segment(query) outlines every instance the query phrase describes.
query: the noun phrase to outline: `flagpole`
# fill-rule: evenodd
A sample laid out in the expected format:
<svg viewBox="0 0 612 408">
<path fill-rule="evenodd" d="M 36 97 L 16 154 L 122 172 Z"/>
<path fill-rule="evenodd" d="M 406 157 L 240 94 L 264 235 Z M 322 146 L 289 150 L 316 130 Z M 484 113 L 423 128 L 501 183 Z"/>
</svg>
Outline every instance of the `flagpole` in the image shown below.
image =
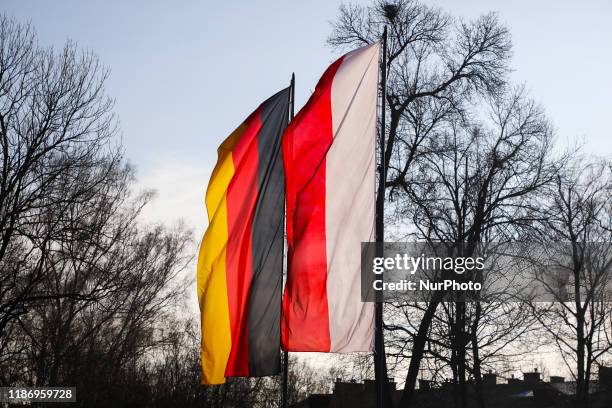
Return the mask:
<svg viewBox="0 0 612 408">
<path fill-rule="evenodd" d="M 289 360 L 288 351 L 283 351 L 282 357 L 282 361 L 281 398 L 281 408 L 287 408 L 288 396 L 288 368 Z M 294 119 L 295 81 L 295 75 L 296 74 L 292 73 L 290 84 L 290 91 L 289 96 L 290 100 L 289 123 Z M 282 296 L 281 301 L 282 303 Z M 282 304 L 281 309 L 282 311 Z M 283 284 L 284 287 L 284 281 Z"/>
<path fill-rule="evenodd" d="M 381 110 L 380 133 L 380 162 L 378 188 L 376 202 L 376 248 L 377 256 L 383 256 L 382 251 L 382 245 L 384 241 L 384 213 L 385 191 L 386 176 L 385 161 L 385 138 L 386 108 L 387 54 L 387 28 L 385 25 L 382 37 L 381 89 Z M 375 363 L 376 403 L 376 408 L 383 408 L 389 405 L 386 401 L 390 401 L 390 396 L 385 393 L 386 390 L 387 376 L 383 328 L 383 304 L 382 300 L 377 300 L 375 304 L 375 351 L 374 355 Z"/>
</svg>

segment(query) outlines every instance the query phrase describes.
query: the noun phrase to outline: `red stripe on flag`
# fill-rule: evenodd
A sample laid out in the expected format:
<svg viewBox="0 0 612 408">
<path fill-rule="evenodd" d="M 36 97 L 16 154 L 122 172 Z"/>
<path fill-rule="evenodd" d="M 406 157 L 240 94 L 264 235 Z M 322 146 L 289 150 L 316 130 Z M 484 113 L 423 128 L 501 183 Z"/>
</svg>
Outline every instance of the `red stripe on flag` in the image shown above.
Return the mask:
<svg viewBox="0 0 612 408">
<path fill-rule="evenodd" d="M 309 101 L 288 127 L 283 138 L 283 157 L 286 179 L 286 200 L 288 255 L 288 274 L 283 303 L 283 311 L 281 329 L 282 349 L 289 351 L 330 351 L 330 340 L 327 289 L 326 285 L 327 273 L 325 202 L 326 192 L 325 156 L 333 140 L 331 100 L 332 81 L 344 58 L 340 58 L 326 70 Z"/>
<path fill-rule="evenodd" d="M 259 108 L 247 120 L 247 127 L 231 153 L 235 171 L 227 192 L 227 213 L 228 225 L 227 262 L 226 273 L 232 345 L 225 373 L 226 376 L 249 376 L 248 359 L 248 301 L 253 274 L 252 261 L 252 225 L 257 196 L 258 152 L 257 135 L 261 127 L 261 112 Z"/>
</svg>

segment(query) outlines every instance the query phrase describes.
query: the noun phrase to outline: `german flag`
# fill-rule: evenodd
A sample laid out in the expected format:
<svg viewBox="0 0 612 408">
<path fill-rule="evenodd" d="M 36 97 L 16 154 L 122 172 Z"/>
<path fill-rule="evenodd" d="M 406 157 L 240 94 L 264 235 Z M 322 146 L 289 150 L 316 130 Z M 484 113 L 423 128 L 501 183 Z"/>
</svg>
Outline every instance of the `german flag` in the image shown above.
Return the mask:
<svg viewBox="0 0 612 408">
<path fill-rule="evenodd" d="M 202 384 L 220 384 L 225 382 L 225 377 L 274 375 L 280 373 L 280 316 L 283 259 L 284 177 L 281 148 L 281 137 L 287 125 L 290 88 L 279 92 L 260 105 L 218 148 L 218 160 L 211 177 L 206 194 L 209 225 L 200 247 L 197 270 L 197 281 L 202 333 L 201 352 Z"/>
</svg>

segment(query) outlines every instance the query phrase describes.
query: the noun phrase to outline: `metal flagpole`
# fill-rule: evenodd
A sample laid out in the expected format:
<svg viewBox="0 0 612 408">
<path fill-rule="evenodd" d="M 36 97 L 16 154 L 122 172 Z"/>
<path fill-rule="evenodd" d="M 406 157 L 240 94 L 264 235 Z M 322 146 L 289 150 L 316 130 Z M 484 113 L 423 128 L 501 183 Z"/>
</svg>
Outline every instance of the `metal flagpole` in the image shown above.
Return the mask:
<svg viewBox="0 0 612 408">
<path fill-rule="evenodd" d="M 281 408 L 287 408 L 288 396 L 288 355 L 288 351 L 283 351 L 282 358 L 282 370 L 281 389 Z M 295 75 L 293 72 L 292 75 L 290 85 L 290 94 L 289 98 L 290 106 L 289 116 L 290 122 L 294 119 L 295 81 Z M 284 281 L 283 286 L 284 288 Z M 282 303 L 282 296 L 281 301 Z M 281 309 L 282 311 L 282 304 Z"/>
<path fill-rule="evenodd" d="M 379 177 L 376 204 L 376 247 L 377 256 L 383 256 L 382 251 L 382 245 L 384 241 L 384 212 L 385 190 L 386 175 L 385 162 L 385 134 L 386 112 L 387 40 L 387 28 L 385 25 L 382 37 L 381 90 L 381 103 L 380 142 L 380 154 Z M 375 304 L 375 351 L 374 355 L 375 363 L 376 403 L 376 408 L 383 408 L 388 405 L 389 397 L 386 392 L 387 376 L 383 329 L 383 304 L 382 300 L 377 300 Z"/>
</svg>

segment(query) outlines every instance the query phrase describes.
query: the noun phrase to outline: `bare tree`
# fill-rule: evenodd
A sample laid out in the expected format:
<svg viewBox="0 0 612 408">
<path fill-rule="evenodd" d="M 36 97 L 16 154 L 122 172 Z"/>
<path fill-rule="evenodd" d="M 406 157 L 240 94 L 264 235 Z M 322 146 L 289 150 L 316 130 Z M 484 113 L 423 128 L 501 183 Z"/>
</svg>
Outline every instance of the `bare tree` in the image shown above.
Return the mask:
<svg viewBox="0 0 612 408">
<path fill-rule="evenodd" d="M 180 274 L 192 257 L 187 255 L 192 235 L 182 227 L 172 228 L 144 224 L 138 220 L 141 209 L 152 199 L 152 192 L 134 194 L 134 171 L 125 161 L 119 145 L 112 100 L 103 93 L 107 73 L 93 54 L 80 52 L 72 42 L 59 51 L 39 47 L 33 29 L 2 14 L 0 18 L 0 243 L 0 381 L 6 385 L 79 385 L 82 406 L 112 406 L 147 387 L 146 368 L 172 336 L 162 326 L 174 320 L 173 314 L 182 298 L 186 283 Z"/>
<path fill-rule="evenodd" d="M 518 229 L 533 222 L 538 191 L 553 180 L 560 163 L 551 160 L 552 133 L 542 110 L 526 97 L 522 88 L 501 92 L 488 99 L 489 115 L 478 121 L 474 115 L 468 118 L 464 114 L 446 122 L 446 127 L 427 141 L 427 154 L 421 155 L 415 163 L 414 170 L 409 173 L 412 177 L 398 197 L 405 197 L 397 203 L 400 214 L 408 217 L 416 230 L 412 237 L 437 245 L 444 243 L 451 250 L 459 248 L 464 256 L 473 256 L 478 246 L 492 240 L 505 242 L 512 239 Z M 472 371 L 478 392 L 480 386 L 484 347 L 478 336 L 485 336 L 481 324 L 493 322 L 484 315 L 492 312 L 492 304 L 484 307 L 478 299 L 468 307 L 460 299 L 446 315 L 450 320 L 450 348 L 454 354 L 450 359 L 455 366 L 457 389 L 455 401 L 458 406 L 466 406 L 466 349 L 471 343 Z M 444 295 L 441 291 L 435 293 L 422 312 L 421 319 L 414 337 L 403 403 L 408 407 L 430 330 Z M 493 337 L 502 342 L 513 339 L 512 331 L 502 330 L 503 337 Z"/>
<path fill-rule="evenodd" d="M 44 286 L 49 252 L 57 235 L 62 233 L 60 223 L 72 203 L 84 203 L 93 198 L 99 190 L 104 189 L 110 172 L 115 171 L 121 159 L 121 152 L 110 144 L 116 133 L 115 121 L 111 110 L 113 103 L 104 93 L 104 81 L 107 74 L 94 55 L 78 52 L 73 44 L 69 43 L 59 52 L 38 47 L 33 27 L 18 23 L 4 14 L 0 18 L 0 144 L 1 148 L 0 199 L 0 338 L 6 336 L 7 326 L 25 313 L 33 302 L 67 296 L 78 296 L 72 293 L 49 293 Z"/>
<path fill-rule="evenodd" d="M 505 84 L 511 47 L 509 32 L 498 21 L 494 14 L 487 14 L 472 22 L 456 21 L 438 9 L 410 0 L 402 0 L 397 2 L 375 1 L 372 6 L 342 5 L 328 42 L 333 47 L 339 49 L 366 45 L 380 40 L 384 25 L 388 26 L 388 57 L 387 104 L 389 111 L 389 122 L 387 128 L 386 154 L 384 166 L 387 176 L 386 186 L 392 191 L 405 185 L 407 172 L 420 150 L 420 146 L 444 119 L 460 110 L 464 103 L 478 92 L 494 92 Z"/>
<path fill-rule="evenodd" d="M 485 15 L 472 22 L 456 21 L 438 9 L 410 0 L 393 2 L 375 1 L 372 6 L 343 5 L 327 43 L 336 48 L 341 48 L 360 46 L 380 40 L 383 26 L 388 26 L 389 42 L 387 103 L 389 111 L 389 122 L 385 124 L 387 136 L 384 161 L 381 166 L 386 178 L 384 185 L 379 186 L 378 199 L 383 201 L 388 191 L 390 198 L 411 188 L 413 166 L 420 156 L 428 153 L 424 146 L 450 117 L 464 114 L 465 105 L 477 94 L 493 94 L 505 84 L 511 47 L 509 34 L 506 28 L 499 24 L 494 14 Z M 414 348 L 415 353 L 406 384 L 406 394 L 403 403 L 407 405 L 415 385 L 424 343 L 415 341 Z M 429 321 L 433 315 L 433 311 L 425 316 L 425 321 Z"/>
<path fill-rule="evenodd" d="M 558 349 L 567 367 L 576 381 L 575 407 L 587 408 L 589 404 L 589 387 L 594 365 L 610 354 L 612 347 L 612 178 L 610 163 L 600 159 L 591 160 L 578 156 L 558 177 L 555 182 L 548 190 L 548 198 L 544 203 L 538 233 L 530 235 L 531 239 L 542 244 L 540 253 L 530 259 L 536 268 L 536 277 L 545 289 L 551 303 L 531 302 L 534 312 Z"/>
</svg>

